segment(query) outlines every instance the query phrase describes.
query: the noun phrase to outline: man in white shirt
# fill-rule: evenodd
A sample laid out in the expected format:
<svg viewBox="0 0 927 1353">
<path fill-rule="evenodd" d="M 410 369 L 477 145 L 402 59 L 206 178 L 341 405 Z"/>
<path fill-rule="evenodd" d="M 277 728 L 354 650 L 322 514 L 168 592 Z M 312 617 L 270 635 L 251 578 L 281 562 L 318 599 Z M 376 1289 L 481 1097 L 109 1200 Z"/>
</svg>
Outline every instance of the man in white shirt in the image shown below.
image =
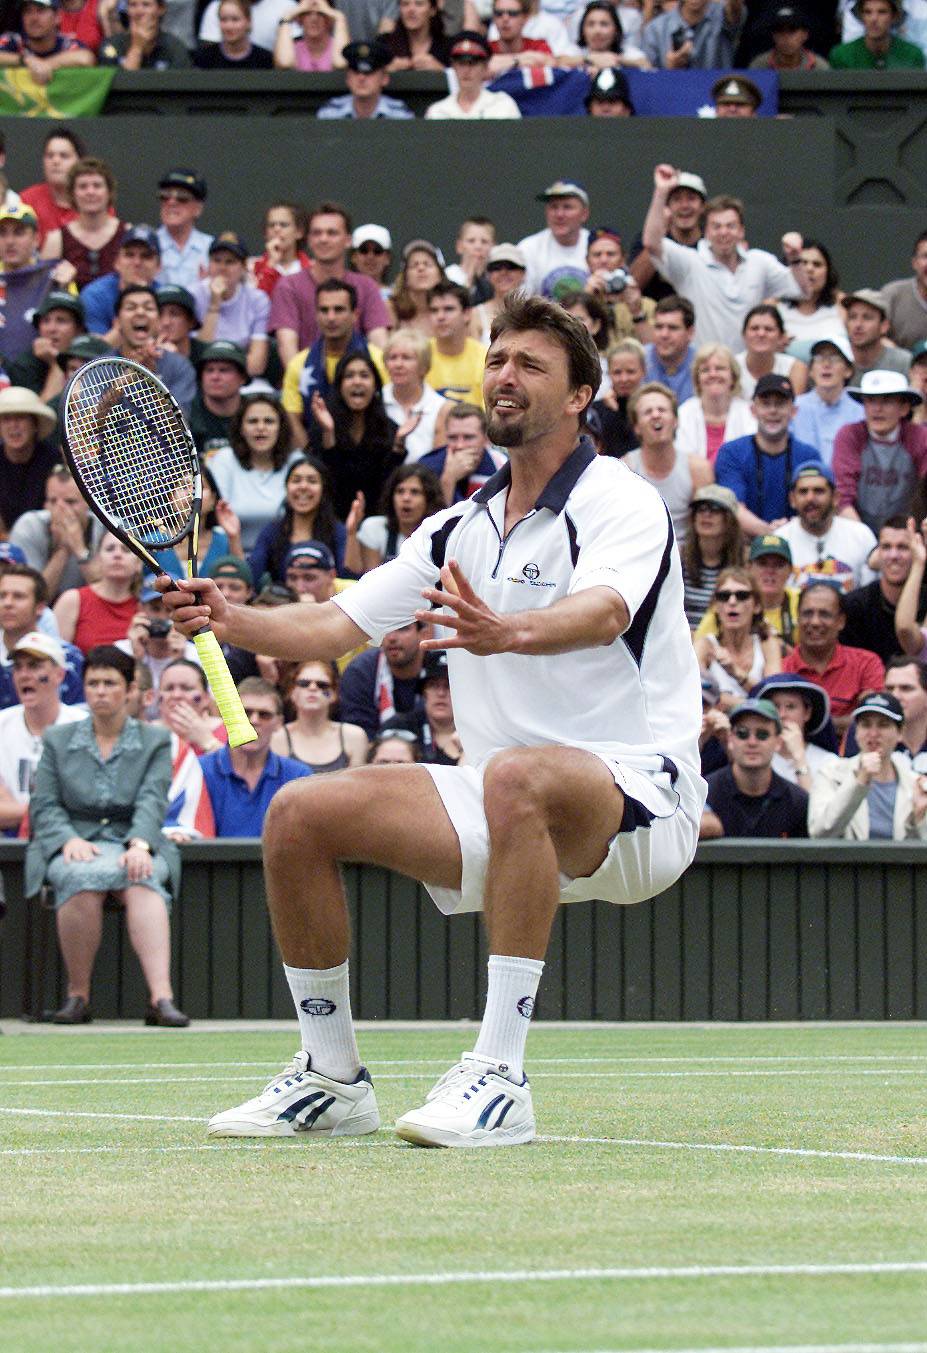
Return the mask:
<svg viewBox="0 0 927 1353">
<path fill-rule="evenodd" d="M 743 204 L 734 197 L 715 197 L 706 203 L 704 213 L 705 236 L 693 249 L 677 243 L 665 235 L 667 200 L 679 182 L 679 171 L 667 164 L 659 164 L 654 171 L 654 190 L 643 230 L 643 243 L 660 273 L 678 292 L 692 302 L 696 313 L 695 346 L 717 341 L 736 351 L 741 345 L 742 324 L 748 311 L 768 297 L 799 298 L 803 293 L 804 280 L 801 271 L 802 237 L 794 231 L 781 237 L 786 265 L 764 250 L 745 247 Z"/>
<path fill-rule="evenodd" d="M 429 106 L 425 113 L 426 120 L 454 120 L 509 119 L 522 117 L 520 110 L 511 96 L 503 92 L 493 92 L 486 88 L 491 50 L 488 42 L 479 32 L 464 30 L 453 39 L 449 54 L 450 70 L 456 79 L 457 89 L 447 97 Z"/>
<path fill-rule="evenodd" d="M 878 543 L 874 534 L 864 523 L 836 515 L 836 500 L 833 474 L 829 466 L 807 463 L 798 467 L 792 478 L 789 500 L 790 508 L 797 514 L 778 528 L 780 536 L 787 541 L 791 551 L 793 570 L 789 585 L 800 589 L 812 582 L 825 582 L 838 585 L 846 595 L 874 579 L 875 575 L 868 565 L 868 559 Z"/>
<path fill-rule="evenodd" d="M 42 736 L 46 728 L 88 717 L 86 707 L 62 704 L 60 689 L 66 674 L 65 652 L 57 640 L 33 630 L 17 642 L 12 653 L 12 680 L 19 703 L 0 712 L 0 831 L 14 835 L 19 829 L 27 809 L 42 748 Z"/>
<path fill-rule="evenodd" d="M 557 179 L 537 199 L 545 203 L 546 228 L 519 241 L 518 246 L 526 256 L 527 266 L 524 288 L 527 292 L 551 297 L 558 282 L 573 280 L 581 290 L 589 274 L 587 259 L 589 232 L 586 226 L 590 210 L 590 201 L 586 189 L 573 180 Z"/>
<path fill-rule="evenodd" d="M 208 578 L 161 584 L 180 628 L 201 626 L 207 605 L 219 638 L 273 655 L 328 658 L 413 620 L 444 625 L 453 634 L 421 641 L 425 651 L 446 648 L 456 721 L 467 765 L 362 768 L 313 777 L 276 795 L 264 823 L 269 903 L 304 1041 L 291 1066 L 254 1100 L 211 1119 L 215 1136 L 344 1135 L 376 1132 L 379 1116 L 369 1075 L 361 1065 L 350 1015 L 347 911 L 337 862 L 346 858 L 370 861 L 422 879 L 444 913 L 484 910 L 490 949 L 487 1008 L 475 1048 L 444 1076 L 421 1107 L 401 1117 L 396 1130 L 414 1144 L 465 1147 L 513 1145 L 531 1140 L 536 1129 L 522 1057 L 551 927 L 560 902 L 598 898 L 626 904 L 652 897 L 680 875 L 694 854 L 704 793 L 697 754 L 701 715 L 699 675 L 684 614 L 681 566 L 666 508 L 655 491 L 616 459 L 597 456 L 579 428 L 600 380 L 599 354 L 582 324 L 553 303 L 515 293 L 496 319 L 483 387 L 491 442 L 509 449 L 510 461 L 471 498 L 426 518 L 395 559 L 368 573 L 349 591 L 322 605 L 281 607 L 267 613 L 229 606 Z"/>
</svg>

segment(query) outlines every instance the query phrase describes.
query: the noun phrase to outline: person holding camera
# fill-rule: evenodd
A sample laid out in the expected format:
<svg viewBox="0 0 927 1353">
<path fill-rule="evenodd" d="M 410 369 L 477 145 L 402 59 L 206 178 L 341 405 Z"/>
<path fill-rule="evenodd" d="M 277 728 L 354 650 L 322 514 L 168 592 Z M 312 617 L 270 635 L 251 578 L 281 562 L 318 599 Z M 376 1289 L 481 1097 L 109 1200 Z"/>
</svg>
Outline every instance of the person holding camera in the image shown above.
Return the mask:
<svg viewBox="0 0 927 1353">
<path fill-rule="evenodd" d="M 584 289 L 601 299 L 609 309 L 609 333 L 614 340 L 632 336 L 642 343 L 649 343 L 653 336 L 651 324 L 656 302 L 643 296 L 639 286 L 625 266 L 626 262 L 622 239 L 618 232 L 607 227 L 596 227 L 590 231 L 586 258 L 589 274 Z"/>
<path fill-rule="evenodd" d="M 140 605 L 130 625 L 126 637 L 115 644 L 121 651 L 129 653 L 137 663 L 142 663 L 150 672 L 152 690 L 157 693 L 164 670 L 177 659 L 195 659 L 195 646 L 176 630 L 165 610 L 160 593 L 147 582 L 142 587 L 139 599 Z"/>
<path fill-rule="evenodd" d="M 735 63 L 735 51 L 745 20 L 744 0 L 680 0 L 678 7 L 655 18 L 646 25 L 643 36 L 643 51 L 654 68 L 670 70 L 687 69 L 721 69 L 733 67 Z"/>
</svg>

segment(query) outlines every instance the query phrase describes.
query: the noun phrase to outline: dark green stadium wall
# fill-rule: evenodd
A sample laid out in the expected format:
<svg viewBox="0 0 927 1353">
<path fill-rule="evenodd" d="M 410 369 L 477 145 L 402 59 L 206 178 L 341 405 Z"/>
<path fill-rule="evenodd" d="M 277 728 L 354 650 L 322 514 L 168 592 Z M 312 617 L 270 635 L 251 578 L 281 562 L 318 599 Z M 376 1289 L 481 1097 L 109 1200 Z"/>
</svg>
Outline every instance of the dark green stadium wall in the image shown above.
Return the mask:
<svg viewBox="0 0 927 1353">
<path fill-rule="evenodd" d="M 831 243 L 844 286 L 875 285 L 908 271 L 912 238 L 927 225 L 927 151 L 920 123 L 927 120 L 922 94 L 907 94 L 900 109 L 872 108 L 857 126 L 849 116 L 807 116 L 747 124 L 686 119 L 599 120 L 534 118 L 518 124 L 320 123 L 297 106 L 281 108 L 278 116 L 207 112 L 197 115 L 114 115 L 79 124 L 94 151 L 110 161 L 119 179 L 119 208 L 127 219 L 150 222 L 155 215 L 158 171 L 173 164 L 193 164 L 206 174 L 211 189 L 205 228 L 236 228 L 257 246 L 262 208 L 277 196 L 310 202 L 331 196 L 345 203 L 357 220 L 387 223 L 398 242 L 426 234 L 453 254 L 454 226 L 469 212 L 485 213 L 497 221 L 501 238 L 517 238 L 543 225 L 542 210 L 533 197 L 552 179 L 568 173 L 588 185 L 593 199 L 593 222 L 612 224 L 630 240 L 643 223 L 655 163 L 665 159 L 702 174 L 711 190 L 735 193 L 747 201 L 749 242 L 776 251 L 783 230 L 796 229 Z M 19 187 L 39 177 L 41 142 L 50 122 L 29 119 L 4 119 L 9 181 Z"/>
</svg>

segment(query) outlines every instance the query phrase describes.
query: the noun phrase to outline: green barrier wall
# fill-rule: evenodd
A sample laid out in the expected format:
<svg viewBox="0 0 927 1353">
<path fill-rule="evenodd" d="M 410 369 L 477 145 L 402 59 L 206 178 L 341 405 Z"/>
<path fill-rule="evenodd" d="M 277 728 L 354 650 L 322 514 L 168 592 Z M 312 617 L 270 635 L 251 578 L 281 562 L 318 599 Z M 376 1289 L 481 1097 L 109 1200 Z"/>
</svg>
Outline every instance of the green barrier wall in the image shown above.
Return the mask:
<svg viewBox="0 0 927 1353">
<path fill-rule="evenodd" d="M 622 908 L 599 903 L 567 906 L 558 914 L 539 999 L 539 1018 L 582 1020 L 832 1020 L 927 1019 L 927 873 L 923 846 L 758 842 L 706 843 L 682 881 L 651 904 Z M 380 870 L 351 868 L 346 871 L 355 941 L 352 963 L 354 1009 L 359 1019 L 476 1019 L 481 1011 L 486 958 L 477 917 L 443 918 L 417 884 Z M 226 841 L 185 847 L 182 896 L 173 914 L 174 976 L 178 1001 L 193 1018 L 289 1018 L 293 1010 L 269 933 L 258 843 Z M 9 911 L 0 931 L 0 1015 L 11 1017 L 55 1008 L 63 996 L 52 915 L 21 899 L 21 843 L 0 843 L 0 861 Z M 108 913 L 92 1003 L 99 1017 L 140 1018 L 146 998 L 118 912 Z"/>
</svg>

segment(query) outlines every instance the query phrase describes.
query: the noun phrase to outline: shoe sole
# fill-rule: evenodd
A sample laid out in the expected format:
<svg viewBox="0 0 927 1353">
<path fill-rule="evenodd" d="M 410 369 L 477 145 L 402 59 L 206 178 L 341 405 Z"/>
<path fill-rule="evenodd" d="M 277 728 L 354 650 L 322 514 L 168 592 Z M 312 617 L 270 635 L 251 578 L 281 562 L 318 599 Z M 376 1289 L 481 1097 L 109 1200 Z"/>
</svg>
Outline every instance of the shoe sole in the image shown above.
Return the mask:
<svg viewBox="0 0 927 1353">
<path fill-rule="evenodd" d="M 400 1120 L 395 1125 L 396 1135 L 413 1145 L 428 1148 L 450 1148 L 467 1149 L 504 1147 L 530 1143 L 535 1138 L 536 1132 L 535 1122 L 508 1129 L 492 1130 L 480 1129 L 473 1133 L 457 1134 L 436 1128 L 430 1128 L 417 1123 Z"/>
<path fill-rule="evenodd" d="M 346 1120 L 330 1129 L 302 1131 L 294 1129 L 291 1123 L 275 1121 L 267 1124 L 258 1124 L 245 1120 L 235 1120 L 214 1125 L 210 1123 L 207 1128 L 207 1135 L 211 1137 L 277 1137 L 306 1139 L 310 1138 L 367 1135 L 377 1132 L 381 1126 L 379 1115 L 375 1114 Z"/>
</svg>

